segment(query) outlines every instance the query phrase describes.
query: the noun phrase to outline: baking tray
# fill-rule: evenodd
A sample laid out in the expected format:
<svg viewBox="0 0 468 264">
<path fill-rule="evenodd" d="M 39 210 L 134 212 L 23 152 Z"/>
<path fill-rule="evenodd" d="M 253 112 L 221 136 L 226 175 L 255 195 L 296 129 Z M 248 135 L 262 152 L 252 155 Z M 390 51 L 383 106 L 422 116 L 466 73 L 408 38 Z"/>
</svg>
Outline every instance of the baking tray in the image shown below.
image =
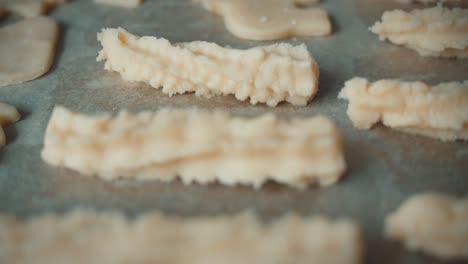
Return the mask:
<svg viewBox="0 0 468 264">
<path fill-rule="evenodd" d="M 206 99 L 189 94 L 170 97 L 146 84 L 125 82 L 117 74 L 104 71 L 103 64 L 95 61 L 100 46 L 96 39 L 96 33 L 103 27 L 122 27 L 136 34 L 164 37 L 173 42 L 205 40 L 236 48 L 245 48 L 274 42 L 257 42 L 238 39 L 226 31 L 221 18 L 206 11 L 189 0 L 148 0 L 138 9 L 129 9 L 95 5 L 91 0 L 76 0 L 55 10 L 51 15 L 60 23 L 61 33 L 54 65 L 48 74 L 34 81 L 0 88 L 0 100 L 18 107 L 22 114 L 22 120 L 6 128 L 8 145 L 0 151 L 0 212 L 15 214 L 23 218 L 49 211 L 62 213 L 76 207 L 121 211 L 132 217 L 150 210 L 159 210 L 168 214 L 186 217 L 236 213 L 248 209 L 252 210 L 267 222 L 290 211 L 303 215 L 323 214 L 332 218 L 345 217 L 357 220 L 364 230 L 367 244 L 366 263 L 442 263 L 437 259 L 418 253 L 409 253 L 398 243 L 386 241 L 382 236 L 383 221 L 386 215 L 397 208 L 403 200 L 416 193 L 429 190 L 465 196 L 468 191 L 468 144 L 463 142 L 445 143 L 431 139 L 402 133 L 380 126 L 368 131 L 355 130 L 346 114 L 347 103 L 336 98 L 345 81 L 355 76 L 360 76 L 375 80 L 383 78 L 400 78 L 406 80 L 422 80 L 433 84 L 444 81 L 460 81 L 468 78 L 468 60 L 422 58 L 415 52 L 380 40 L 366 29 L 388 9 L 413 7 L 400 5 L 392 0 L 323 0 L 320 6 L 328 10 L 333 21 L 334 35 L 327 37 L 305 37 L 284 40 L 293 44 L 305 43 L 321 67 L 320 89 L 315 99 L 307 107 L 297 107 L 287 104 L 272 108 L 262 105 L 252 106 L 246 102 L 239 102 L 231 96 Z M 128 109 L 132 111 L 155 110 L 165 107 L 197 107 L 205 109 L 223 109 L 236 115 L 251 116 L 272 112 L 284 118 L 322 114 L 334 119 L 343 133 L 348 170 L 344 178 L 337 185 L 327 188 L 312 187 L 302 191 L 272 183 L 259 190 L 246 187 L 226 187 L 218 184 L 185 186 L 178 181 L 172 183 L 123 181 L 107 182 L 94 178 L 84 177 L 67 169 L 51 167 L 43 162 L 40 157 L 44 133 L 52 108 L 57 104 L 90 114 Z"/>
</svg>

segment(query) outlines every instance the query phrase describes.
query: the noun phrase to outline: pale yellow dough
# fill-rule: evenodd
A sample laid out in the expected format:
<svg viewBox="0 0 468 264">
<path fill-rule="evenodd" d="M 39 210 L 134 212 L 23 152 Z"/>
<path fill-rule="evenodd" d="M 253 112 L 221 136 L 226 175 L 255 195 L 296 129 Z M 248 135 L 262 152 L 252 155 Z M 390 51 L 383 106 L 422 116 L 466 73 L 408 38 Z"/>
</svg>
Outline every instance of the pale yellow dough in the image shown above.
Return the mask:
<svg viewBox="0 0 468 264">
<path fill-rule="evenodd" d="M 434 86 L 430 86 L 421 82 L 404 82 L 397 80 L 383 80 L 371 83 L 362 78 L 354 78 L 346 83 L 338 98 L 349 100 L 348 115 L 356 127 L 362 129 L 368 129 L 380 121 L 385 125 L 405 132 L 417 134 L 439 139 L 444 141 L 463 140 L 468 140 L 468 81 L 444 83 Z"/>
<path fill-rule="evenodd" d="M 0 103 L 0 148 L 6 144 L 6 139 L 5 134 L 3 130 L 2 125 L 15 122 L 19 120 L 20 116 L 20 115 L 16 109 L 12 106 L 8 105 L 9 104 Z"/>
<path fill-rule="evenodd" d="M 114 117 L 108 116 L 92 117 L 71 112 L 61 107 L 55 107 L 46 131 L 42 156 L 44 160 L 53 165 L 66 167 L 80 172 L 85 175 L 95 175 L 109 180 L 121 177 L 145 180 L 154 180 L 171 181 L 178 177 L 185 183 L 197 182 L 203 184 L 217 181 L 228 186 L 240 184 L 249 185 L 259 188 L 268 180 L 302 188 L 314 183 L 325 186 L 333 184 L 341 177 L 346 167 L 340 134 L 333 122 L 324 117 L 296 119 L 289 122 L 281 120 L 270 114 L 250 119 L 233 117 L 223 112 L 211 112 L 193 109 L 189 110 L 162 110 L 156 113 L 142 112 L 134 115 L 124 111 Z"/>
<path fill-rule="evenodd" d="M 431 8 L 419 9 L 408 12 L 399 10 L 387 11 L 383 14 L 382 22 L 378 22 L 369 29 L 379 36 L 381 40 L 389 39 L 387 40 L 398 45 L 402 45 L 415 50 L 422 56 L 468 58 L 468 9 L 462 9 L 458 8 L 450 9 L 440 6 Z"/>
<path fill-rule="evenodd" d="M 320 8 L 299 8 L 299 6 L 304 4 L 318 2 L 314 0 L 257 0 L 253 1 L 249 0 L 195 0 L 203 5 L 206 9 L 224 17 L 224 22 L 228 30 L 237 37 L 252 40 L 274 40 L 292 36 L 321 36 L 331 34 L 332 28 L 326 11 Z"/>
<path fill-rule="evenodd" d="M 418 194 L 408 200 L 394 213 L 387 218 L 385 227 L 386 235 L 390 239 L 402 241 L 410 250 L 420 250 L 444 259 L 449 259 L 468 258 L 468 199 L 458 199 L 445 195 L 434 193 Z"/>
<path fill-rule="evenodd" d="M 53 19 L 46 17 L 35 17 L 37 18 L 26 19 L 11 25 L 0 28 L 0 86 L 20 83 L 35 79 L 47 73 L 53 61 L 55 51 L 55 47 L 58 35 L 58 27 L 56 23 Z"/>
<path fill-rule="evenodd" d="M 95 0 L 96 3 L 101 4 L 119 6 L 129 8 L 134 8 L 140 5 L 143 1 L 144 0 Z"/>
<path fill-rule="evenodd" d="M 119 72 L 124 79 L 130 81 L 145 81 L 155 88 L 163 87 L 162 91 L 169 95 L 193 92 L 197 95 L 209 97 L 215 95 L 234 95 L 239 100 L 250 99 L 250 104 L 265 103 L 270 106 L 275 106 L 282 101 L 286 101 L 296 105 L 305 105 L 311 100 L 318 90 L 319 67 L 308 52 L 305 45 L 295 46 L 285 43 L 242 50 L 224 48 L 212 43 L 198 41 L 173 45 L 165 39 L 152 37 L 138 37 L 120 28 L 118 29 L 105 29 L 97 36 L 103 47 L 98 56 L 97 61 L 106 60 L 105 66 L 106 70 Z"/>
<path fill-rule="evenodd" d="M 34 217 L 26 222 L 7 216 L 0 216 L 0 263 L 36 264 L 40 263 L 55 264 L 117 264 L 121 263 L 144 264 L 161 264 L 165 263 L 178 264 L 269 264 L 274 263 L 315 264 L 361 264 L 363 243 L 360 228 L 351 221 L 342 219 L 333 221 L 318 216 L 304 219 L 295 215 L 287 215 L 269 224 L 264 224 L 249 212 L 231 216 L 184 218 L 171 217 L 156 213 L 148 213 L 132 220 L 116 213 L 98 213 L 90 211 L 76 210 L 63 216 L 51 214 Z"/>
<path fill-rule="evenodd" d="M 59 5 L 66 3 L 66 0 L 0 0 L 0 7 L 28 18 L 36 17 L 47 13 L 47 11 Z"/>
</svg>

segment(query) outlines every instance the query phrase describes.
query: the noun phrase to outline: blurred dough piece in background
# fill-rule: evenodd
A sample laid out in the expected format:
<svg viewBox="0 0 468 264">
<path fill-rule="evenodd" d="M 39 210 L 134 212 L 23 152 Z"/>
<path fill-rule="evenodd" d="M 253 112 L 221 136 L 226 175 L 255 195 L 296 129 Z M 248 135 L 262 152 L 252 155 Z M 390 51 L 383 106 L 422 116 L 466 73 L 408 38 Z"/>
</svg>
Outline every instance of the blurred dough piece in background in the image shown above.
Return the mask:
<svg viewBox="0 0 468 264">
<path fill-rule="evenodd" d="M 19 120 L 20 119 L 20 115 L 16 109 L 12 106 L 7 104 L 1 103 L 0 104 L 0 148 L 6 144 L 6 137 L 3 129 L 2 126 L 9 123 L 13 123 Z"/>
<path fill-rule="evenodd" d="M 46 73 L 50 68 L 53 61 L 59 29 L 57 24 L 52 18 L 46 17 L 37 17 L 28 19 L 0 28 L 0 86 L 21 83 L 35 79 Z"/>
<path fill-rule="evenodd" d="M 417 9 L 407 12 L 400 10 L 386 11 L 382 17 L 382 21 L 374 24 L 370 29 L 373 33 L 377 34 L 382 41 L 386 39 L 395 44 L 405 46 L 416 51 L 422 56 L 453 58 L 468 58 L 468 9 L 455 8 L 451 9 L 438 6 L 436 7 L 421 9 Z"/>
<path fill-rule="evenodd" d="M 331 34 L 332 28 L 327 12 L 321 8 L 301 8 L 304 4 L 319 2 L 315 0 L 212 0 L 193 0 L 203 5 L 205 9 L 224 17 L 224 22 L 227 29 L 234 35 L 240 38 L 254 40 L 273 40 L 296 36 L 322 36 Z"/>
<path fill-rule="evenodd" d="M 148 213 L 131 220 L 120 214 L 76 210 L 63 216 L 51 214 L 34 217 L 26 222 L 6 216 L 0 216 L 0 262 L 28 264 L 45 263 L 52 264 L 73 263 L 104 264 L 129 263 L 138 264 L 146 263 L 197 264 L 269 264 L 274 263 L 315 264 L 356 264 L 361 263 L 363 247 L 362 235 L 358 226 L 349 220 L 331 220 L 321 217 L 303 218 L 290 214 L 268 224 L 264 224 L 249 212 L 233 215 L 210 217 L 200 217 L 184 219 L 175 217 L 165 216 L 159 213 Z"/>
<path fill-rule="evenodd" d="M 49 10 L 63 4 L 67 2 L 67 0 L 0 0 L 0 9 L 2 8 L 11 12 L 16 13 L 27 18 L 30 18 L 46 14 Z"/>
<path fill-rule="evenodd" d="M 140 5 L 143 1 L 144 0 L 95 0 L 96 3 L 106 5 L 117 6 L 129 8 L 134 8 Z"/>
<path fill-rule="evenodd" d="M 468 258 L 468 198 L 460 199 L 446 195 L 435 193 L 423 193 L 415 195 L 403 203 L 400 208 L 386 219 L 386 236 L 391 239 L 402 241 L 409 250 L 420 250 L 447 260 L 448 259 Z"/>
</svg>

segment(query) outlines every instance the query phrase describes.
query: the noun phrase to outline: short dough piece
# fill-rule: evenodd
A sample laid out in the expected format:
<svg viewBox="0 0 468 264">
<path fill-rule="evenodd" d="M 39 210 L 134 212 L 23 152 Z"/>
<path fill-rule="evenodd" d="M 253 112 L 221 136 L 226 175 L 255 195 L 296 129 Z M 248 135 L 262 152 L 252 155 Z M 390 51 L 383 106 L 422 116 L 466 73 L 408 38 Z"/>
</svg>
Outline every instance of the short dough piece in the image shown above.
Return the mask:
<svg viewBox="0 0 468 264">
<path fill-rule="evenodd" d="M 430 86 L 421 82 L 404 82 L 397 80 L 383 80 L 371 83 L 362 78 L 354 78 L 346 83 L 338 98 L 349 100 L 348 115 L 356 127 L 362 129 L 368 129 L 380 121 L 385 125 L 405 132 L 417 134 L 439 139 L 445 141 L 451 141 L 459 139 L 468 140 L 468 81 L 460 83 L 454 82 L 440 84 L 436 86 Z"/>
<path fill-rule="evenodd" d="M 410 12 L 401 11 L 401 10 L 388 11 L 383 14 L 382 22 L 378 22 L 369 29 L 374 33 L 378 34 L 381 40 L 387 39 L 393 43 L 398 45 L 402 45 L 415 50 L 422 56 L 468 58 L 468 9 L 462 9 L 458 8 L 450 9 L 439 6 L 431 8 L 414 10 Z"/>
<path fill-rule="evenodd" d="M 96 3 L 100 4 L 117 6 L 129 8 L 134 8 L 140 5 L 143 1 L 144 0 L 95 0 Z"/>
<path fill-rule="evenodd" d="M 424 193 L 416 195 L 408 200 L 394 213 L 386 219 L 386 236 L 391 239 L 403 241 L 408 249 L 412 250 L 420 250 L 433 255 L 446 259 L 468 258 L 468 198 L 458 200 L 453 197 L 434 193 Z"/>
<path fill-rule="evenodd" d="M 9 123 L 12 123 L 18 121 L 20 117 L 20 115 L 16 109 L 12 106 L 8 105 L 9 104 L 0 103 L 0 148 L 6 144 L 6 139 L 5 134 L 3 130 L 2 125 Z"/>
<path fill-rule="evenodd" d="M 10 12 L 16 13 L 28 18 L 36 17 L 42 15 L 46 15 L 47 11 L 59 5 L 66 3 L 66 0 L 0 0 L 0 8 L 2 7 L 7 10 L 12 11 Z"/>
<path fill-rule="evenodd" d="M 301 9 L 297 6 L 319 1 L 309 0 L 205 0 L 195 0 L 203 5 L 206 9 L 224 17 L 224 21 L 227 28 L 231 33 L 240 38 L 255 40 L 274 40 L 294 36 L 322 36 L 331 34 L 332 28 L 326 11 L 320 8 L 315 8 Z"/>
<path fill-rule="evenodd" d="M 359 227 L 351 221 L 342 219 L 334 221 L 318 216 L 304 219 L 295 215 L 287 215 L 269 224 L 263 224 L 251 213 L 247 212 L 233 216 L 201 217 L 184 219 L 166 216 L 154 212 L 143 215 L 132 221 L 117 213 L 99 213 L 81 210 L 76 210 L 63 216 L 50 214 L 34 217 L 28 221 L 23 221 L 7 216 L 0 216 L 0 260 L 4 263 L 33 264 L 37 263 L 60 264 L 71 264 L 94 263 L 104 264 L 131 263 L 139 264 L 146 263 L 160 264 L 164 263 L 179 264 L 260 264 L 283 263 L 306 264 L 314 263 L 321 264 L 360 264 L 362 259 L 363 240 Z"/>
<path fill-rule="evenodd" d="M 169 95 L 193 92 L 197 95 L 210 97 L 214 95 L 234 95 L 239 100 L 243 101 L 249 98 L 251 104 L 264 103 L 275 107 L 279 102 L 286 101 L 296 105 L 306 105 L 318 90 L 319 67 L 309 53 L 305 45 L 295 46 L 288 44 L 281 44 L 252 48 L 247 50 L 227 49 L 212 43 L 198 41 L 173 45 L 165 39 L 152 37 L 138 37 L 120 28 L 118 29 L 105 29 L 97 36 L 103 47 L 97 59 L 98 61 L 106 60 L 105 69 L 111 71 L 119 72 L 124 79 L 130 81 L 145 81 L 155 88 L 163 87 L 162 91 Z"/>
<path fill-rule="evenodd" d="M 274 115 L 268 114 L 254 119 L 235 118 L 223 112 L 210 112 L 198 110 L 163 110 L 156 113 L 148 112 L 133 114 L 123 111 L 115 117 L 108 116 L 92 117 L 73 113 L 62 107 L 55 107 L 46 131 L 42 156 L 45 161 L 56 166 L 64 166 L 78 171 L 86 175 L 96 175 L 109 180 L 121 177 L 141 179 L 174 180 L 179 176 L 184 183 L 198 182 L 202 184 L 218 181 L 226 185 L 246 184 L 259 188 L 268 180 L 303 188 L 310 184 L 330 185 L 338 181 L 346 167 L 340 135 L 334 123 L 324 117 L 301 119 L 295 119 L 289 122 L 277 119 Z"/>
<path fill-rule="evenodd" d="M 21 83 L 38 78 L 48 71 L 53 61 L 58 32 L 58 27 L 56 23 L 53 19 L 46 17 L 38 17 L 30 19 L 23 20 L 15 24 L 6 26 L 0 29 L 0 86 Z"/>
</svg>

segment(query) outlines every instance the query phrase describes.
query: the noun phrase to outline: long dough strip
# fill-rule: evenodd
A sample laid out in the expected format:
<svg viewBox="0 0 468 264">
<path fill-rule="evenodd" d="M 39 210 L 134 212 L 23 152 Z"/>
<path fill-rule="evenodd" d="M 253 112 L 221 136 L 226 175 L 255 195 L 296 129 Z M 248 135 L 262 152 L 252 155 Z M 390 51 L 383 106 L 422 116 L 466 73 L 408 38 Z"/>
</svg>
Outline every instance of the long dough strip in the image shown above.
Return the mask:
<svg viewBox="0 0 468 264">
<path fill-rule="evenodd" d="M 317 92 L 319 69 L 304 45 L 294 47 L 289 44 L 279 44 L 245 50 L 225 49 L 213 43 L 202 42 L 198 41 L 173 45 L 166 40 L 153 37 L 138 37 L 120 28 L 118 29 L 105 29 L 97 36 L 103 47 L 97 59 L 98 61 L 106 60 L 105 66 L 106 70 L 119 72 L 126 81 L 144 81 L 156 88 L 163 87 L 162 91 L 169 95 L 193 92 L 197 95 L 209 96 L 233 94 L 239 100 L 245 100 L 249 97 L 252 104 L 260 103 L 266 103 L 270 106 L 275 106 L 282 101 L 287 101 L 296 105 L 305 105 Z"/>
<path fill-rule="evenodd" d="M 12 123 L 18 121 L 20 117 L 20 115 L 16 109 L 12 106 L 8 105 L 9 104 L 0 103 L 0 148 L 6 144 L 6 139 L 5 134 L 3 130 L 2 125 L 9 123 Z"/>
<path fill-rule="evenodd" d="M 132 221 L 119 214 L 105 213 L 95 213 L 90 211 L 76 210 L 64 216 L 59 216 L 50 214 L 33 218 L 26 222 L 7 217 L 0 217 L 0 262 L 5 263 L 38 264 L 73 263 L 105 264 L 128 263 L 140 264 L 144 263 L 201 264 L 236 264 L 240 263 L 253 264 L 289 263 L 302 264 L 357 264 L 361 262 L 363 242 L 357 225 L 347 220 L 331 221 L 321 217 L 303 219 L 294 215 L 288 215 L 270 224 L 261 224 L 252 213 L 245 213 L 233 216 L 225 216 L 185 219 L 165 216 L 157 213 L 146 214 Z"/>
<path fill-rule="evenodd" d="M 382 22 L 378 22 L 369 29 L 374 33 L 378 34 L 381 40 L 387 39 L 393 43 L 398 45 L 402 45 L 415 50 L 422 56 L 468 58 L 468 9 L 461 9 L 459 8 L 449 9 L 438 6 L 431 8 L 414 10 L 410 12 L 405 12 L 400 10 L 388 11 L 383 14 Z"/>
<path fill-rule="evenodd" d="M 468 140 L 468 81 L 461 83 L 453 82 L 440 84 L 436 86 L 430 86 L 420 82 L 404 82 L 396 80 L 383 80 L 371 83 L 362 78 L 354 78 L 346 83 L 338 98 L 349 100 L 348 115 L 356 127 L 362 129 L 368 129 L 380 121 L 387 126 L 407 132 L 440 139 L 444 141 L 451 141 L 459 139 Z"/>
<path fill-rule="evenodd" d="M 45 137 L 44 148 L 42 154 L 43 159 L 56 166 L 64 166 L 88 175 L 97 175 L 106 179 L 114 179 L 118 177 L 132 177 L 140 179 L 157 179 L 165 181 L 173 180 L 178 176 L 186 183 L 194 182 L 207 183 L 217 180 L 226 185 L 247 184 L 259 187 L 269 179 L 292 186 L 305 187 L 311 183 L 317 182 L 322 185 L 334 184 L 346 170 L 340 135 L 334 124 L 325 117 L 292 120 L 288 122 L 277 119 L 274 115 L 269 114 L 253 119 L 234 118 L 223 112 L 210 112 L 191 110 L 163 110 L 156 113 L 144 112 L 137 114 L 122 112 L 113 118 L 109 116 L 91 117 L 71 112 L 61 107 L 56 107 L 49 122 Z"/>
<path fill-rule="evenodd" d="M 434 193 L 422 193 L 414 196 L 407 201 L 394 213 L 386 219 L 386 236 L 391 239 L 403 241 L 406 246 L 412 250 L 420 250 L 445 259 L 464 258 L 468 258 L 468 198 L 458 200 L 453 197 Z"/>
</svg>

